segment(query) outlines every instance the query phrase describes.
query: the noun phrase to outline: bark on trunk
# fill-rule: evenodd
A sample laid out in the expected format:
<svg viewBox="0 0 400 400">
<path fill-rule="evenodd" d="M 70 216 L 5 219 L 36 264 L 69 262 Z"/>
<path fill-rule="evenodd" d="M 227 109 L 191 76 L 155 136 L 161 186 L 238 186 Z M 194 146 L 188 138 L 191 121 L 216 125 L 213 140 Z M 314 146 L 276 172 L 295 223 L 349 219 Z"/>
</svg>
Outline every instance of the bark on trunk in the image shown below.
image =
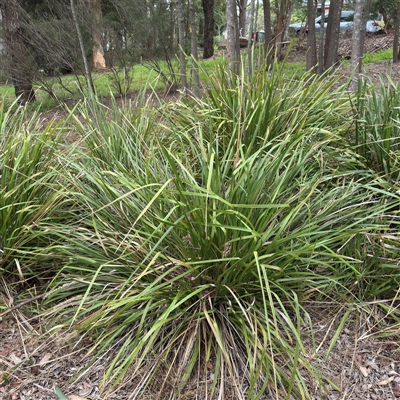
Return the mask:
<svg viewBox="0 0 400 400">
<path fill-rule="evenodd" d="M 92 50 L 92 56 L 93 70 L 99 71 L 107 69 L 106 62 L 104 56 L 104 51 L 102 43 L 102 19 L 101 0 L 92 0 L 93 22 L 91 29 L 92 43 L 93 43 Z"/>
<path fill-rule="evenodd" d="M 324 50 L 325 30 L 324 28 L 325 24 L 325 0 L 321 0 L 321 8 L 322 12 L 321 17 L 321 25 L 319 38 L 319 42 L 318 63 L 318 70 L 319 74 L 322 74 L 324 70 Z"/>
<path fill-rule="evenodd" d="M 237 54 L 237 50 L 238 40 L 237 41 L 238 33 L 238 26 L 236 8 L 236 0 L 227 0 L 226 3 L 227 30 L 227 47 L 229 63 L 229 67 L 235 74 L 239 74 L 239 58 Z"/>
<path fill-rule="evenodd" d="M 87 81 L 89 97 L 92 103 L 94 103 L 93 95 L 95 94 L 95 87 L 92 78 L 85 52 L 83 39 L 82 36 L 77 17 L 75 9 L 74 0 L 70 0 L 70 4 L 72 17 L 77 35 L 83 63 L 84 65 L 85 76 Z"/>
<path fill-rule="evenodd" d="M 250 16 L 249 20 L 249 24 L 248 45 L 247 49 L 248 53 L 247 72 L 247 73 L 250 78 L 252 77 L 253 73 L 253 54 L 252 50 L 253 48 L 251 40 L 252 34 L 253 31 L 257 31 L 254 28 L 254 24 L 255 4 L 255 0 L 251 0 Z"/>
<path fill-rule="evenodd" d="M 306 67 L 310 71 L 315 72 L 317 64 L 317 55 L 316 38 L 315 27 L 316 11 L 316 7 L 315 0 L 308 0 L 307 7 L 308 5 L 307 22 L 308 29 L 307 42 Z"/>
<path fill-rule="evenodd" d="M 186 59 L 184 51 L 184 26 L 183 7 L 182 0 L 177 0 L 176 7 L 177 11 L 178 27 L 178 35 L 179 45 L 180 71 L 181 85 L 183 90 L 185 90 L 187 86 L 186 65 Z"/>
<path fill-rule="evenodd" d="M 198 47 L 196 27 L 196 22 L 195 7 L 194 0 L 189 0 L 189 16 L 191 32 L 191 45 L 192 67 L 192 76 L 194 83 L 194 92 L 197 96 L 199 93 L 199 87 L 200 85 L 198 67 Z"/>
<path fill-rule="evenodd" d="M 246 32 L 246 21 L 247 17 L 246 12 L 247 0 L 239 0 L 238 2 L 239 16 L 239 36 L 244 37 Z"/>
<path fill-rule="evenodd" d="M 272 59 L 272 32 L 271 13 L 271 9 L 270 0 L 263 0 L 264 18 L 264 26 L 265 36 L 264 53 L 268 64 L 270 64 Z"/>
<path fill-rule="evenodd" d="M 278 47 L 278 56 L 281 57 L 281 53 L 283 46 L 284 41 L 287 34 L 288 23 L 290 20 L 292 9 L 292 0 L 280 0 L 279 5 L 277 9 L 277 20 L 276 35 L 276 40 Z"/>
<path fill-rule="evenodd" d="M 342 1 L 338 0 L 331 3 L 330 2 L 329 15 L 326 32 L 324 66 L 325 70 L 333 66 L 337 63 L 338 59 L 338 50 L 340 27 L 340 20 L 343 0 Z"/>
<path fill-rule="evenodd" d="M 214 15 L 214 0 L 202 0 L 202 6 L 204 15 L 204 19 L 203 52 L 203 58 L 206 59 L 212 57 L 214 54 L 214 28 L 215 24 Z"/>
<path fill-rule="evenodd" d="M 400 0 L 399 0 L 397 6 L 397 10 L 396 14 L 394 31 L 393 52 L 393 61 L 394 63 L 398 63 L 400 58 L 399 49 L 399 41 L 400 21 Z"/>
<path fill-rule="evenodd" d="M 356 0 L 355 9 L 353 28 L 352 37 L 352 44 L 351 61 L 352 69 L 354 74 L 353 79 L 351 85 L 351 90 L 355 91 L 357 87 L 357 84 L 359 76 L 362 71 L 362 61 L 364 44 L 366 32 L 366 23 L 369 14 L 369 10 L 370 0 Z"/>
<path fill-rule="evenodd" d="M 32 66 L 30 62 L 30 57 L 24 42 L 18 14 L 18 5 L 17 0 L 0 0 L 0 6 L 5 36 L 5 42 L 8 56 L 9 66 L 9 73 L 15 90 L 15 94 L 18 99 L 19 104 L 24 105 L 35 100 L 35 95 L 32 83 L 33 78 L 32 73 Z"/>
</svg>

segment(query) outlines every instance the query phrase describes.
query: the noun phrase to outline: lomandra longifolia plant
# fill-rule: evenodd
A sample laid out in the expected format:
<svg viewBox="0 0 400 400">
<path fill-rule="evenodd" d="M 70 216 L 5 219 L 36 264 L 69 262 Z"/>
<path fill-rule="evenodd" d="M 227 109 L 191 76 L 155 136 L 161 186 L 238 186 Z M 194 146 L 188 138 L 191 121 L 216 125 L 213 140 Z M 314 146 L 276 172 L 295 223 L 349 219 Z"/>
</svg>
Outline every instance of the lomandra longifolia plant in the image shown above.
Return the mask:
<svg viewBox="0 0 400 400">
<path fill-rule="evenodd" d="M 60 136 L 60 124 L 50 123 L 44 127 L 36 113 L 28 114 L 26 109 L 21 107 L 17 108 L 12 105 L 6 110 L 3 102 L 0 111 L 0 275 L 14 274 L 21 279 L 39 278 L 42 274 L 51 275 L 56 264 L 54 254 L 50 261 L 44 254 L 48 245 L 52 242 L 52 236 L 48 226 L 61 219 L 63 214 L 63 204 L 66 199 L 59 185 L 60 173 L 57 169 L 59 165 L 56 157 Z"/>
<path fill-rule="evenodd" d="M 121 383 L 127 375 L 138 382 L 135 397 L 150 387 L 163 397 L 183 395 L 194 381 L 204 395 L 223 397 L 228 392 L 238 399 L 260 399 L 274 392 L 281 397 L 311 398 L 305 376 L 312 376 L 324 386 L 324 376 L 312 365 L 314 350 L 304 344 L 304 335 L 313 331 L 310 317 L 302 305 L 306 299 L 354 297 L 354 293 L 365 295 L 362 291 L 371 264 L 362 259 L 363 249 L 380 252 L 382 242 L 370 240 L 386 226 L 385 216 L 394 200 L 382 201 L 376 195 L 381 191 L 372 172 L 367 170 L 339 135 L 351 127 L 349 99 L 333 81 L 307 77 L 300 81 L 284 79 L 279 70 L 257 74 L 249 81 L 246 77 L 226 76 L 223 70 L 205 78 L 206 91 L 202 98 L 186 98 L 154 109 L 144 107 L 138 112 L 127 109 L 98 113 L 96 129 L 92 129 L 89 112 L 87 124 L 80 125 L 86 139 L 86 149 L 69 164 L 68 174 L 63 180 L 81 214 L 81 220 L 65 232 L 62 250 L 69 260 L 54 280 L 48 305 L 55 303 L 53 322 L 72 326 L 93 341 L 91 355 L 93 364 L 105 353 L 112 355 L 106 367 L 105 379 Z M 375 259 L 378 273 L 387 277 L 381 266 L 392 262 L 382 259 Z"/>
</svg>

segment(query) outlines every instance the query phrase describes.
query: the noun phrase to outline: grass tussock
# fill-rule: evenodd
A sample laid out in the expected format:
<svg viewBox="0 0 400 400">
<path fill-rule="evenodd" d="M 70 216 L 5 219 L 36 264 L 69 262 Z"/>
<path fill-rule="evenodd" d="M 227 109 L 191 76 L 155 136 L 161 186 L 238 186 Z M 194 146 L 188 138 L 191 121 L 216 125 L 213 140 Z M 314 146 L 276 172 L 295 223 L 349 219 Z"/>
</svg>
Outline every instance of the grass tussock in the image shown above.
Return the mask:
<svg viewBox="0 0 400 400">
<path fill-rule="evenodd" d="M 142 96 L 135 107 L 78 106 L 67 125 L 83 137 L 80 145 L 61 149 L 56 138 L 61 129 L 56 125 L 37 130 L 41 133 L 21 136 L 3 134 L 1 144 L 4 154 L 0 170 L 25 179 L 6 190 L 21 200 L 1 206 L 1 226 L 10 226 L 2 234 L 2 272 L 9 271 L 16 257 L 31 255 L 25 263 L 34 276 L 37 256 L 57 255 L 59 265 L 51 270 L 53 276 L 44 305 L 53 326 L 71 327 L 93 342 L 90 353 L 92 363 L 109 354 L 104 379 L 120 383 L 127 374 L 139 380 L 137 397 L 147 389 L 162 370 L 164 378 L 158 388 L 165 398 L 170 389 L 178 399 L 193 379 L 208 382 L 202 390 L 211 398 L 229 392 L 239 399 L 260 399 L 273 391 L 283 398 L 311 398 L 306 376 L 312 376 L 324 391 L 326 380 L 311 361 L 315 350 L 304 344 L 304 336 L 312 334 L 312 322 L 304 305 L 310 301 L 361 302 L 365 300 L 393 298 L 399 284 L 398 211 L 400 207 L 397 180 L 397 87 L 371 93 L 361 88 L 353 97 L 334 78 L 306 76 L 286 80 L 279 66 L 254 74 L 253 78 L 233 76 L 223 68 L 204 74 L 205 90 L 202 97 L 185 97 L 168 105 Z M 6 132 L 19 132 L 25 122 L 13 114 Z M 382 124 L 368 119 L 381 106 Z M 17 151 L 24 163 L 11 156 Z M 12 212 L 14 225 L 6 224 Z"/>
</svg>

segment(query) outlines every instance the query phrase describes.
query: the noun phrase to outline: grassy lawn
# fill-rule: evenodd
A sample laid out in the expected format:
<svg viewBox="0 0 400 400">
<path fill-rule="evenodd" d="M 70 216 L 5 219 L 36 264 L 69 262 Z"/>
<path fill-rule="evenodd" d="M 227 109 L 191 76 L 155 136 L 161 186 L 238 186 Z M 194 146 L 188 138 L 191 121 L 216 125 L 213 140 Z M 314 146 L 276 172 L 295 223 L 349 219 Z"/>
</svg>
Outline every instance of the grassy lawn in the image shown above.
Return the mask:
<svg viewBox="0 0 400 400">
<path fill-rule="evenodd" d="M 107 97 L 111 95 L 116 96 L 120 95 L 121 91 L 126 94 L 139 92 L 144 87 L 150 88 L 156 91 L 162 91 L 166 90 L 165 82 L 155 70 L 142 64 L 138 64 L 126 71 L 120 69 L 113 72 L 93 73 L 93 79 L 96 89 L 97 95 L 101 98 Z M 47 78 L 45 83 L 51 87 L 58 101 L 53 98 L 44 90 L 44 84 L 37 83 L 35 86 L 36 95 L 42 111 L 57 107 L 59 101 L 61 102 L 81 99 L 87 91 L 84 77 L 80 76 L 66 75 L 61 78 L 62 84 L 56 79 Z M 364 64 L 387 61 L 392 60 L 392 50 L 384 50 L 378 52 L 365 54 L 363 60 Z M 218 65 L 223 65 L 226 61 L 223 57 L 199 62 L 200 67 L 204 73 L 209 74 L 213 72 Z M 289 76 L 294 74 L 301 76 L 305 66 L 305 62 L 291 62 L 284 65 L 284 69 Z M 12 85 L 2 85 L 0 88 L 0 95 L 8 103 L 14 102 L 14 91 Z M 162 71 L 169 77 L 170 73 L 165 62 L 160 62 L 159 64 Z M 176 73 L 179 67 L 177 62 L 173 62 L 173 67 Z M 190 59 L 189 61 L 188 70 L 190 70 Z"/>
</svg>

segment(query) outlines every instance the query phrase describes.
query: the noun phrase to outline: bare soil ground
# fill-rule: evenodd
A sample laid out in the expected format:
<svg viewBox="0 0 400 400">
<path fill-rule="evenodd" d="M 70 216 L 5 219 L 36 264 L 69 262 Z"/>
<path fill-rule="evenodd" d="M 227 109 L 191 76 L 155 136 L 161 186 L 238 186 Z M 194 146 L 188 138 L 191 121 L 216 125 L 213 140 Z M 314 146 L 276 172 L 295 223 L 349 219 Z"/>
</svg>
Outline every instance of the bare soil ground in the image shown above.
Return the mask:
<svg viewBox="0 0 400 400">
<path fill-rule="evenodd" d="M 157 390 L 157 384 L 139 397 L 135 397 L 139 384 L 138 380 L 133 380 L 129 377 L 118 386 L 104 385 L 102 381 L 105 367 L 109 361 L 109 355 L 99 358 L 87 372 L 85 368 L 90 360 L 86 355 L 90 344 L 79 340 L 77 345 L 56 333 L 46 332 L 45 324 L 32 310 L 40 308 L 37 299 L 22 307 L 11 309 L 25 299 L 16 300 L 4 281 L 0 286 L 0 306 L 5 306 L 10 312 L 0 316 L 0 400 L 56 400 L 54 386 L 60 387 L 70 400 L 89 399 L 165 399 Z M 307 355 L 331 381 L 325 392 L 304 372 L 313 400 L 391 400 L 400 399 L 400 324 L 373 302 L 367 305 L 370 312 L 363 311 L 360 306 L 311 303 L 304 305 L 312 318 L 315 336 L 314 343 L 307 327 L 303 328 Z M 364 65 L 364 75 L 375 81 L 390 74 L 396 83 L 400 77 L 400 66 L 387 62 Z M 391 48 L 393 39 L 392 35 L 372 35 L 367 37 L 365 47 L 368 52 Z M 191 383 L 180 400 L 204 399 L 202 388 Z M 340 53 L 344 58 L 350 53 L 352 38 L 344 36 L 341 42 Z M 344 326 L 339 330 L 341 318 L 348 307 L 354 307 Z M 399 310 L 400 301 L 387 301 L 387 306 Z M 296 59 L 300 59 L 305 50 L 300 47 L 294 51 Z M 56 111 L 43 114 L 44 119 L 54 118 Z M 229 387 L 224 398 L 236 399 L 234 393 L 229 393 Z M 277 399 L 271 394 L 265 394 L 265 399 Z"/>
</svg>

